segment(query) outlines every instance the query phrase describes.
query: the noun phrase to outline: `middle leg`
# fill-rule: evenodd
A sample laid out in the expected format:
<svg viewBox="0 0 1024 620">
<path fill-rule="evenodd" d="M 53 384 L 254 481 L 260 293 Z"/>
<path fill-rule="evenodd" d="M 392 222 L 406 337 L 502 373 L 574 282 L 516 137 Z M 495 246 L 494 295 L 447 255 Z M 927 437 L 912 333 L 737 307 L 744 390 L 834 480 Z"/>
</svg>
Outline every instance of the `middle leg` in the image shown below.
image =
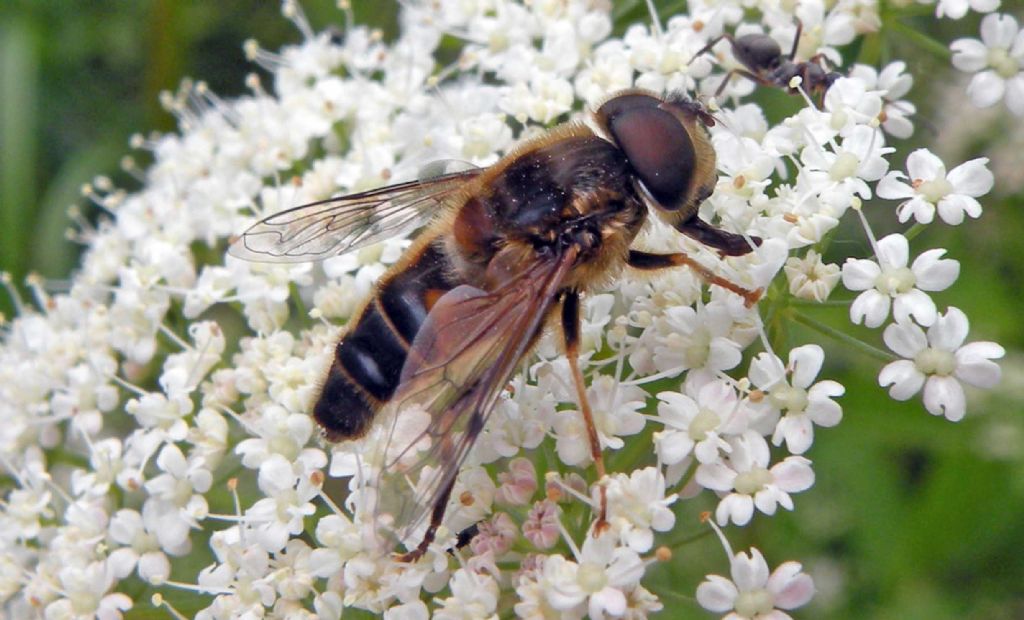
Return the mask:
<svg viewBox="0 0 1024 620">
<path fill-rule="evenodd" d="M 658 254 L 630 250 L 628 261 L 629 266 L 643 270 L 652 270 L 671 267 L 686 266 L 693 270 L 707 283 L 720 286 L 737 294 L 744 298 L 746 307 L 752 307 L 761 297 L 764 289 L 751 290 L 740 286 L 729 280 L 715 274 L 706 267 L 684 253 Z"/>
<path fill-rule="evenodd" d="M 585 381 L 579 366 L 580 314 L 579 303 L 580 299 L 578 291 L 573 290 L 565 293 L 562 302 L 562 327 L 565 349 L 571 372 L 581 413 L 585 423 L 592 457 L 598 475 L 599 495 L 600 504 L 594 530 L 595 534 L 599 534 L 608 527 L 607 516 L 607 497 L 606 488 L 603 484 L 606 473 L 599 436 L 586 393 Z"/>
</svg>

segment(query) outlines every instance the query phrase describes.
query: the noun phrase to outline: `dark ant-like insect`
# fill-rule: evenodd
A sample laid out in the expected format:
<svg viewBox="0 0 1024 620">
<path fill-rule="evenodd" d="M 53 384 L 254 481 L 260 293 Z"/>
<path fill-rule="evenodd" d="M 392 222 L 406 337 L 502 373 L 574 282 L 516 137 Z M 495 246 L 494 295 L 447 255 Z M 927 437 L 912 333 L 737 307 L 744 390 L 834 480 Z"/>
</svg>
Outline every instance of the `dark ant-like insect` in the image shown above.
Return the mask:
<svg viewBox="0 0 1024 620">
<path fill-rule="evenodd" d="M 779 87 L 792 94 L 799 94 L 801 89 L 822 102 L 828 88 L 843 74 L 826 69 L 823 65 L 824 57 L 820 53 L 805 61 L 794 61 L 802 31 L 802 21 L 796 20 L 797 28 L 790 54 L 784 57 L 778 42 L 767 34 L 757 33 L 735 37 L 727 33 L 713 39 L 693 57 L 696 58 L 709 51 L 723 39 L 729 41 L 734 56 L 745 68 L 733 69 L 728 72 L 715 93 L 716 97 L 720 95 L 734 75 L 741 75 L 761 85 Z M 799 89 L 791 84 L 794 77 L 801 77 Z"/>
</svg>

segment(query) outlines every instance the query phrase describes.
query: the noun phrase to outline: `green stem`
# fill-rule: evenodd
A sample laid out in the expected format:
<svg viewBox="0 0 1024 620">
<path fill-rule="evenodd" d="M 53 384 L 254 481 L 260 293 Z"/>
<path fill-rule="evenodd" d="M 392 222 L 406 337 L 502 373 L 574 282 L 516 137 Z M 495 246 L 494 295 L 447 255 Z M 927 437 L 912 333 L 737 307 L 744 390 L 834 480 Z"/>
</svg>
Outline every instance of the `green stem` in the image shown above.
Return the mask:
<svg viewBox="0 0 1024 620">
<path fill-rule="evenodd" d="M 674 551 L 684 546 L 705 538 L 714 532 L 708 527 L 702 529 L 699 533 L 674 541 L 666 543 L 666 546 Z"/>
<path fill-rule="evenodd" d="M 685 489 L 694 476 L 696 472 L 697 466 L 697 461 L 694 459 L 688 467 L 686 471 L 677 484 L 678 488 L 681 490 Z"/>
<path fill-rule="evenodd" d="M 850 346 L 854 349 L 864 354 L 884 362 L 890 362 L 898 359 L 893 355 L 823 323 L 802 313 L 794 311 L 790 313 L 791 318 L 800 323 L 823 334 Z"/>
<path fill-rule="evenodd" d="M 946 44 L 931 37 L 898 20 L 892 20 L 887 24 L 897 33 L 946 62 L 950 61 L 952 54 Z"/>
<path fill-rule="evenodd" d="M 806 307 L 848 307 L 852 304 L 852 300 L 829 300 L 820 302 L 802 299 L 793 299 L 789 302 L 791 306 Z"/>
<path fill-rule="evenodd" d="M 692 605 L 696 602 L 694 598 L 679 593 L 670 589 L 665 590 L 660 590 L 654 593 L 661 599 L 672 599 Z"/>
<path fill-rule="evenodd" d="M 309 318 L 308 314 L 309 312 L 300 294 L 298 287 L 294 282 L 290 286 L 289 298 L 293 303 L 295 307 L 295 316 L 301 317 L 304 321 Z"/>
<path fill-rule="evenodd" d="M 909 241 L 913 240 L 918 235 L 925 230 L 926 226 L 920 223 L 914 223 L 904 234 L 905 238 Z"/>
</svg>

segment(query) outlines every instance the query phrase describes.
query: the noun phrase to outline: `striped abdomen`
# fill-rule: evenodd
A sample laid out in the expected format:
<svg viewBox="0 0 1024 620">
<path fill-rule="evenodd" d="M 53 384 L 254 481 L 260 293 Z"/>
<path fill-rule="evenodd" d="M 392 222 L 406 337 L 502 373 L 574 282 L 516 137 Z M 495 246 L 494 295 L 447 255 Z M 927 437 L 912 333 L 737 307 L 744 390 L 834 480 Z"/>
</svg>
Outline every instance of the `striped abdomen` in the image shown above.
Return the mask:
<svg viewBox="0 0 1024 620">
<path fill-rule="evenodd" d="M 377 410 L 392 396 L 397 386 L 409 346 L 413 341 L 434 301 L 459 283 L 450 280 L 448 261 L 433 243 L 427 243 L 419 253 L 412 252 L 409 260 L 397 264 L 380 284 L 374 297 L 357 317 L 353 317 L 350 328 L 337 345 L 335 354 L 313 414 L 330 441 L 337 441 L 359 437 L 367 431 Z"/>
</svg>

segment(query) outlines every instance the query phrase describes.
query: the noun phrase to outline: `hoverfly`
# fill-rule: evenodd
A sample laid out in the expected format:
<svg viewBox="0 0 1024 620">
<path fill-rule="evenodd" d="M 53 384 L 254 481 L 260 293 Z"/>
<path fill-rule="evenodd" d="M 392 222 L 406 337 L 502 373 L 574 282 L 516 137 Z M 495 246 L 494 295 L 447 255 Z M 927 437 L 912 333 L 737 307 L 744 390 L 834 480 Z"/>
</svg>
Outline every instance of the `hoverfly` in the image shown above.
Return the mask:
<svg viewBox="0 0 1024 620">
<path fill-rule="evenodd" d="M 351 440 L 365 436 L 377 418 L 390 425 L 377 486 L 377 511 L 406 542 L 421 530 L 420 542 L 399 558 L 411 562 L 422 556 L 437 534 L 461 466 L 520 361 L 533 347 L 549 320 L 559 323 L 598 477 L 605 475 L 600 445 L 578 363 L 581 294 L 627 267 L 645 270 L 689 265 L 707 281 L 742 295 L 751 306 L 761 295 L 716 276 L 684 253 L 656 254 L 629 249 L 650 211 L 679 231 L 729 256 L 749 253 L 761 240 L 714 228 L 696 216 L 699 204 L 712 193 L 717 179 L 716 159 L 707 128 L 715 122 L 702 106 L 679 95 L 661 96 L 642 90 L 626 90 L 610 97 L 592 113 L 592 125 L 570 121 L 520 145 L 494 165 L 324 200 L 271 215 L 248 229 L 229 249 L 233 255 L 252 260 L 285 261 L 318 259 L 349 251 L 426 226 L 400 260 L 383 275 L 371 299 L 351 318 L 347 333 L 341 338 L 312 413 L 329 441 Z M 605 501 L 596 524 L 603 524 Z M 385 502 L 396 507 L 382 513 Z"/>
</svg>

